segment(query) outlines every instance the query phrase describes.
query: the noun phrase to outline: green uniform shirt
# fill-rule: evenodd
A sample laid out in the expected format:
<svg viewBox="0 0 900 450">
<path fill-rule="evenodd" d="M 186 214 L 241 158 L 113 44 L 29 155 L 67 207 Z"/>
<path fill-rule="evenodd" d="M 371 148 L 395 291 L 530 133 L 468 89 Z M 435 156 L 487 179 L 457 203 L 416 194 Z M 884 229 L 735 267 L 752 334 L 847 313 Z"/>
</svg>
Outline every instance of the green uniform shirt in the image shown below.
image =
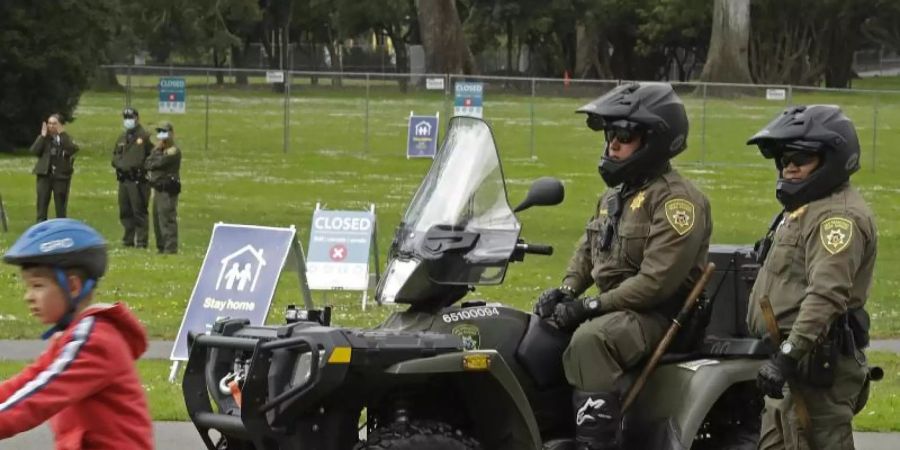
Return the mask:
<svg viewBox="0 0 900 450">
<path fill-rule="evenodd" d="M 58 139 L 48 134 L 46 137 L 39 135 L 31 146 L 30 151 L 33 155 L 37 156 L 38 160 L 33 169 L 33 174 L 43 176 L 52 175 L 56 178 L 61 179 L 66 179 L 70 178 L 74 171 L 74 155 L 79 151 L 79 147 L 65 131 L 58 135 Z"/>
<path fill-rule="evenodd" d="M 158 146 L 153 149 L 147 159 L 144 167 L 150 172 L 150 180 L 151 186 L 163 178 L 169 178 L 180 179 L 181 151 L 174 145 L 166 148 Z"/>
<path fill-rule="evenodd" d="M 611 239 L 609 249 L 603 250 L 602 243 L 615 209 L 613 203 L 623 186 L 607 190 L 598 203 L 597 211 L 589 223 L 570 262 L 563 283 L 580 295 L 593 283 L 599 288 L 602 311 L 623 310 L 646 311 L 658 309 L 677 310 L 702 272 L 707 260 L 707 254 L 712 226 L 709 202 L 703 193 L 685 179 L 673 168 L 640 187 L 623 192 L 620 203 L 621 213 L 617 231 Z M 673 306 L 672 300 L 679 302 Z"/>
<path fill-rule="evenodd" d="M 139 123 L 133 129 L 125 132 L 120 135 L 113 150 L 112 161 L 112 166 L 117 169 L 124 172 L 130 172 L 138 170 L 144 170 L 145 161 L 153 147 L 149 136 Z"/>
<path fill-rule="evenodd" d="M 827 197 L 812 202 L 785 215 L 775 231 L 772 244 L 751 293 L 748 314 L 749 330 L 759 337 L 768 337 L 768 332 L 759 304 L 761 297 L 769 297 L 780 329 L 801 355 L 810 349 L 817 339 L 825 335 L 831 322 L 850 308 L 862 308 L 867 298 L 874 270 L 877 234 L 871 210 L 856 190 L 845 184 Z"/>
</svg>

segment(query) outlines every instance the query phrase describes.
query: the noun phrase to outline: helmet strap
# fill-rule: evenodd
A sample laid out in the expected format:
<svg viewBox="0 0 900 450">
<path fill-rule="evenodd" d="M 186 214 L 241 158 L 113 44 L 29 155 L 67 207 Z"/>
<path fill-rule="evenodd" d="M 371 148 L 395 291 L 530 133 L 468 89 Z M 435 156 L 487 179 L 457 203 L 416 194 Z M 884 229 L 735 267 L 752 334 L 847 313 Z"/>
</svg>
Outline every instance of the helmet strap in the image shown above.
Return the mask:
<svg viewBox="0 0 900 450">
<path fill-rule="evenodd" d="M 58 331 L 62 331 L 66 329 L 74 318 L 74 314 L 79 303 L 92 291 L 96 284 L 96 280 L 92 278 L 85 280 L 78 295 L 73 298 L 70 293 L 66 272 L 57 266 L 54 270 L 57 282 L 66 297 L 68 307 L 66 312 L 57 323 L 42 334 L 42 339 L 46 340 Z"/>
</svg>

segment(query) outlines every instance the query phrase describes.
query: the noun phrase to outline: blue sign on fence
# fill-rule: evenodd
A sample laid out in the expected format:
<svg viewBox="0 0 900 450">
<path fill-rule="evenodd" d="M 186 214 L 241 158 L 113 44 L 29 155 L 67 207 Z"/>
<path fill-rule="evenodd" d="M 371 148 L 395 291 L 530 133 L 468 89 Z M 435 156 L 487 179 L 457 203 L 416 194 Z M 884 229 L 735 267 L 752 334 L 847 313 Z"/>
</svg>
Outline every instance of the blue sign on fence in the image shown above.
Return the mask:
<svg viewBox="0 0 900 450">
<path fill-rule="evenodd" d="M 439 115 L 433 116 L 420 116 L 410 115 L 408 125 L 408 138 L 406 154 L 407 158 L 422 157 L 434 158 L 436 152 L 439 132 Z"/>
<path fill-rule="evenodd" d="M 161 77 L 159 83 L 159 96 L 158 113 L 185 113 L 186 107 L 186 83 L 184 78 L 174 77 Z"/>
<path fill-rule="evenodd" d="M 479 118 L 483 118 L 483 84 L 480 82 L 469 82 L 457 81 L 455 87 L 454 116 L 466 116 Z"/>
<path fill-rule="evenodd" d="M 314 212 L 307 257 L 307 277 L 310 289 L 329 290 L 334 289 L 357 290 L 366 290 L 368 286 L 368 268 L 372 238 L 375 228 L 375 218 L 374 211 L 333 211 L 318 209 Z"/>
<path fill-rule="evenodd" d="M 172 351 L 171 360 L 188 360 L 187 332 L 207 332 L 218 317 L 249 318 L 251 325 L 262 325 L 267 315 L 277 283 L 295 235 L 294 228 L 276 228 L 246 225 L 216 224 L 202 265 Z"/>
</svg>

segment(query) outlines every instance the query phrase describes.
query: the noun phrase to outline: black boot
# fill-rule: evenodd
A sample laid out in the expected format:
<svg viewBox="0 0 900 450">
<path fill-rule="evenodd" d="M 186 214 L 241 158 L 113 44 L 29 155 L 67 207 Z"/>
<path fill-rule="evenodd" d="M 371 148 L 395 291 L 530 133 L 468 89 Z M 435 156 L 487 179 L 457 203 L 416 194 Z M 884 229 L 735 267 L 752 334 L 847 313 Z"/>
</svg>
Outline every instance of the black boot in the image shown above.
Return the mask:
<svg viewBox="0 0 900 450">
<path fill-rule="evenodd" d="M 573 393 L 573 402 L 575 410 L 576 428 L 576 450 L 619 450 L 621 441 L 620 425 L 621 421 L 621 408 L 619 396 L 614 392 L 585 392 L 575 389 Z"/>
</svg>

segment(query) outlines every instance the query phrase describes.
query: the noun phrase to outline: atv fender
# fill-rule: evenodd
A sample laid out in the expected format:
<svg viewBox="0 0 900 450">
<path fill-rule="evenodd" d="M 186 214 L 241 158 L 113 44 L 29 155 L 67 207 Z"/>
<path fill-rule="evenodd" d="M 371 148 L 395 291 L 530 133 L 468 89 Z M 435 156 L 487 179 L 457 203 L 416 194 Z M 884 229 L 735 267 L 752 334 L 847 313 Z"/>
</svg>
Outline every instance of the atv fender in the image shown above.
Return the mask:
<svg viewBox="0 0 900 450">
<path fill-rule="evenodd" d="M 384 372 L 395 375 L 416 375 L 439 374 L 449 375 L 451 380 L 456 381 L 457 390 L 462 397 L 476 429 L 473 434 L 481 440 L 484 448 L 501 449 L 528 449 L 541 450 L 541 440 L 536 421 L 525 394 L 508 365 L 496 350 L 475 350 L 458 352 L 400 362 L 388 367 Z M 488 369 L 476 370 L 464 369 L 464 358 L 482 354 L 489 358 Z"/>
<path fill-rule="evenodd" d="M 708 413 L 719 398 L 731 387 L 737 384 L 755 380 L 758 371 L 765 359 L 717 359 L 693 360 L 663 365 L 656 369 L 634 404 L 624 416 L 625 438 L 634 444 L 636 440 L 657 449 L 674 450 L 685 450 L 691 448 L 695 438 Z"/>
</svg>

